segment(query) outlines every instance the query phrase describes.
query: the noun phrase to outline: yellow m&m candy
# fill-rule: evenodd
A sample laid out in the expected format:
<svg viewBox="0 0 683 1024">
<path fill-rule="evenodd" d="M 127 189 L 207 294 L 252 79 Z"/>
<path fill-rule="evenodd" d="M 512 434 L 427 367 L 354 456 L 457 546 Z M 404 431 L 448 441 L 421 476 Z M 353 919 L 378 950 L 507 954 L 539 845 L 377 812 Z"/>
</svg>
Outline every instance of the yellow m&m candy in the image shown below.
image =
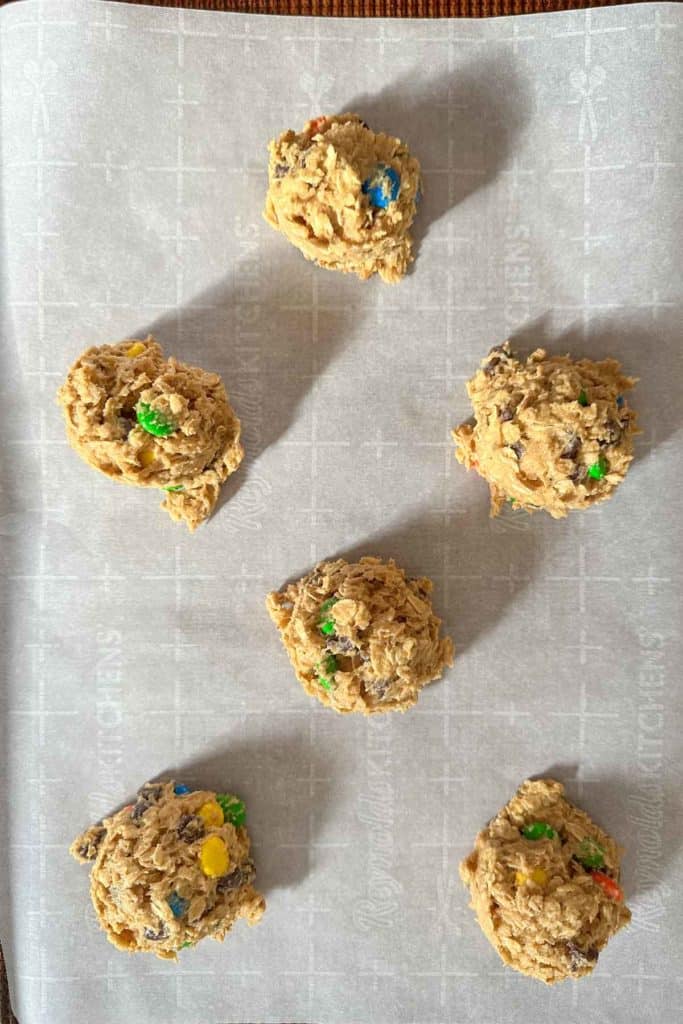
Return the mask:
<svg viewBox="0 0 683 1024">
<path fill-rule="evenodd" d="M 219 877 L 226 874 L 230 865 L 229 857 L 226 845 L 223 839 L 215 835 L 206 839 L 201 848 L 200 855 L 200 864 L 202 872 L 208 877 Z"/>
<path fill-rule="evenodd" d="M 219 827 L 224 824 L 224 814 L 222 809 L 216 801 L 209 801 L 202 805 L 197 812 L 207 826 L 212 827 Z"/>
<path fill-rule="evenodd" d="M 141 341 L 137 341 L 129 347 L 126 351 L 125 356 L 132 358 L 139 356 L 145 351 L 145 346 Z"/>
<path fill-rule="evenodd" d="M 515 883 L 520 886 L 529 882 L 532 882 L 539 886 L 545 886 L 548 881 L 548 876 L 546 871 L 541 868 L 534 868 L 530 874 L 528 875 L 518 870 L 515 875 Z"/>
<path fill-rule="evenodd" d="M 139 455 L 139 460 L 142 466 L 147 467 L 151 465 L 154 462 L 156 457 L 154 451 L 151 449 L 143 449 Z"/>
</svg>

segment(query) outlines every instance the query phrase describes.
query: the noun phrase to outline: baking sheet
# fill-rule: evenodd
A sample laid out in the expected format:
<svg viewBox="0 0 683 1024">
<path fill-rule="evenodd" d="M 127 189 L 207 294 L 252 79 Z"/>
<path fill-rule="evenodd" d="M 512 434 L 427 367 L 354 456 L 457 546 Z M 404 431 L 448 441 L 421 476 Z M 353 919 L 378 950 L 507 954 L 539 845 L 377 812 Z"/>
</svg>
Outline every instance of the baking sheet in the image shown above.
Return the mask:
<svg viewBox="0 0 683 1024">
<path fill-rule="evenodd" d="M 10 4 L 0 15 L 2 58 L 3 229 L 2 534 L 5 691 L 2 706 L 3 941 L 16 1011 L 22 1024 L 258 1022 L 566 1022 L 674 1022 L 680 981 L 680 700 L 678 696 L 680 328 L 680 6 L 659 4 L 478 22 L 319 21 L 205 14 L 80 2 Z M 522 346 L 618 358 L 642 380 L 634 396 L 644 429 L 628 479 L 610 503 L 561 523 L 513 512 L 489 521 L 485 486 L 453 460 L 449 429 L 468 415 L 464 383 L 488 348 L 510 335 Z M 173 965 L 118 953 L 99 931 L 87 897 L 87 871 L 69 860 L 65 847 L 82 827 L 128 799 L 141 782 L 169 774 L 192 785 L 233 789 L 244 797 L 267 914 L 255 930 L 239 925 L 223 947 L 207 941 Z M 568 792 L 628 847 L 623 878 L 635 921 L 602 955 L 594 977 L 548 988 L 505 971 L 474 922 L 456 871 L 476 832 L 528 775 L 550 772 L 567 783 Z M 173 354 L 221 373 L 242 421 L 248 456 L 211 522 L 193 537 L 166 519 L 152 493 L 118 487 L 89 470 L 67 447 L 53 391 L 83 347 L 149 332 Z M 339 553 L 388 555 L 435 580 L 435 604 L 459 648 L 454 668 L 405 716 L 343 719 L 316 705 L 298 688 L 263 605 L 264 594 L 320 558 Z M 321 112 L 349 109 L 407 140 L 426 169 L 417 263 L 399 287 L 360 282 L 311 267 L 261 220 L 268 138 Z"/>
</svg>

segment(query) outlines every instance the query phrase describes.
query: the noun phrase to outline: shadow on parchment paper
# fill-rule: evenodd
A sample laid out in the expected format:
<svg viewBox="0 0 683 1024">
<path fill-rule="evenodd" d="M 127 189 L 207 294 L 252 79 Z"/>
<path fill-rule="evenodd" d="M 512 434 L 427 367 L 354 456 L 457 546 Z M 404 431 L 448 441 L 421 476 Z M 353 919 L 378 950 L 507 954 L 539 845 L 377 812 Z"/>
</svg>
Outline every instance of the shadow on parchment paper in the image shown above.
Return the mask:
<svg viewBox="0 0 683 1024">
<path fill-rule="evenodd" d="M 533 773 L 531 779 L 554 779 L 564 784 L 567 798 L 583 810 L 624 849 L 621 878 L 626 900 L 637 918 L 639 898 L 656 889 L 662 890 L 662 896 L 668 896 L 669 890 L 666 881 L 669 865 L 675 860 L 683 842 L 675 823 L 680 820 L 681 799 L 679 786 L 663 783 L 659 776 L 652 780 L 659 795 L 651 797 L 635 765 L 618 772 L 600 773 L 587 779 L 581 777 L 578 762 L 552 764 L 544 771 Z M 666 835 L 666 821 L 673 823 Z M 642 861 L 639 870 L 639 853 Z"/>
<path fill-rule="evenodd" d="M 675 310 L 662 310 L 654 321 L 651 315 L 633 311 L 617 316 L 597 317 L 585 325 L 579 321 L 559 334 L 551 328 L 551 314 L 545 314 L 517 331 L 510 338 L 513 347 L 526 354 L 537 347 L 543 347 L 552 355 L 570 354 L 575 358 L 590 358 L 596 360 L 613 357 L 619 360 L 625 373 L 640 379 L 629 396 L 629 404 L 638 412 L 638 424 L 642 433 L 635 441 L 635 462 L 652 456 L 656 448 L 675 435 L 683 424 L 683 407 L 680 401 L 680 382 L 683 371 L 683 348 L 680 343 L 680 324 Z"/>
<path fill-rule="evenodd" d="M 473 61 L 444 75 L 421 79 L 412 74 L 404 75 L 376 95 L 361 94 L 343 104 L 344 109 L 362 116 L 373 130 L 395 135 L 404 140 L 419 160 L 423 170 L 424 194 L 413 231 L 417 251 L 432 224 L 474 192 L 493 181 L 504 167 L 519 135 L 531 116 L 532 99 L 527 83 L 520 75 L 509 55 L 501 53 L 492 58 Z"/>
<path fill-rule="evenodd" d="M 271 890 L 296 887 L 308 874 L 310 861 L 310 844 L 314 842 L 338 799 L 335 791 L 343 777 L 341 766 L 335 764 L 334 750 L 312 742 L 306 727 L 296 732 L 292 730 L 275 736 L 255 736 L 251 740 L 237 739 L 159 774 L 159 779 L 172 778 L 195 789 L 203 788 L 236 793 L 246 804 L 248 826 L 257 872 L 256 887 L 267 895 Z M 273 842 L 273 837 L 281 837 L 281 842 Z"/>
<path fill-rule="evenodd" d="M 340 557 L 353 562 L 367 555 L 392 558 L 411 576 L 429 576 L 438 587 L 433 599 L 435 613 L 443 619 L 443 631 L 454 639 L 457 659 L 452 670 L 457 676 L 459 655 L 477 645 L 503 614 L 508 605 L 519 599 L 541 573 L 543 564 L 551 560 L 557 534 L 553 530 L 554 523 L 548 517 L 505 508 L 499 517 L 491 519 L 489 515 L 489 490 L 484 481 L 476 479 L 476 495 L 464 512 L 455 507 L 444 523 L 443 512 L 427 508 L 366 536 L 347 547 L 323 553 L 321 561 Z M 447 581 L 443 576 L 443 565 L 434 563 L 434 550 L 446 551 Z M 279 589 L 301 577 L 312 566 L 303 564 Z M 443 585 L 448 586 L 448 600 L 444 600 Z"/>
<path fill-rule="evenodd" d="M 260 505 L 263 499 L 258 480 L 250 479 L 250 470 L 261 454 L 281 437 L 295 421 L 298 406 L 342 348 L 350 332 L 356 330 L 364 312 L 358 307 L 326 308 L 322 317 L 313 300 L 312 274 L 324 272 L 313 266 L 276 269 L 270 279 L 266 268 L 259 276 L 260 286 L 250 290 L 238 263 L 233 275 L 195 297 L 189 305 L 171 311 L 140 329 L 136 336 L 154 335 L 168 355 L 174 355 L 186 362 L 220 374 L 241 423 L 245 458 L 240 468 L 223 485 L 214 515 L 244 487 L 241 503 Z M 261 258 L 257 248 L 252 259 Z M 302 290 L 306 293 L 297 306 Z M 290 272 L 291 280 L 281 276 Z"/>
</svg>

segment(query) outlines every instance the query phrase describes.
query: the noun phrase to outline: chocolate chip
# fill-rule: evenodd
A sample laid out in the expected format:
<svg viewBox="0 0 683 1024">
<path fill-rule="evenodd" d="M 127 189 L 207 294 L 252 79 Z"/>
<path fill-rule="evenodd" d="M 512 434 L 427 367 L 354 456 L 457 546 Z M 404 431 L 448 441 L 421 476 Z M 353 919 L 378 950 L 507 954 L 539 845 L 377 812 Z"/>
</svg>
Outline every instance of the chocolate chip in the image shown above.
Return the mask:
<svg viewBox="0 0 683 1024">
<path fill-rule="evenodd" d="M 507 405 L 498 409 L 498 416 L 501 421 L 506 422 L 511 421 L 514 417 L 514 409 L 509 405 Z"/>
<path fill-rule="evenodd" d="M 281 178 L 285 176 L 289 171 L 289 166 L 285 164 L 276 164 L 274 170 L 274 174 L 275 178 Z"/>
<path fill-rule="evenodd" d="M 158 801 L 160 799 L 163 792 L 163 786 L 158 784 L 146 784 L 138 790 L 138 798 L 151 804 Z"/>
<path fill-rule="evenodd" d="M 138 792 L 138 798 L 131 812 L 131 819 L 137 821 L 160 799 L 163 793 L 163 786 L 156 784 L 145 784 Z"/>
<path fill-rule="evenodd" d="M 176 833 L 179 839 L 189 844 L 193 843 L 204 835 L 205 831 L 204 824 L 201 818 L 195 815 L 185 814 L 179 820 L 176 829 Z"/>
<path fill-rule="evenodd" d="M 598 960 L 598 950 L 594 947 L 584 950 L 571 941 L 567 941 L 565 945 L 566 951 L 569 956 L 571 968 L 572 972 L 577 972 L 588 965 L 593 964 Z"/>
<path fill-rule="evenodd" d="M 240 888 L 242 886 L 244 877 L 241 868 L 236 868 L 229 874 L 220 878 L 217 883 L 217 891 L 228 891 Z"/>
<path fill-rule="evenodd" d="M 328 642 L 325 649 L 327 653 L 354 656 L 359 655 L 359 649 L 357 645 L 347 637 L 333 637 Z"/>
<path fill-rule="evenodd" d="M 149 928 L 144 928 L 144 937 L 150 941 L 159 941 L 168 937 L 168 930 L 163 922 L 160 922 L 160 927 L 156 932 Z"/>
<path fill-rule="evenodd" d="M 255 871 L 253 861 L 248 860 L 234 869 L 231 873 L 220 878 L 217 883 L 217 891 L 229 891 L 237 889 L 252 882 L 255 876 Z"/>
<path fill-rule="evenodd" d="M 249 859 L 240 866 L 243 874 L 243 884 L 249 884 L 254 880 L 255 874 L 255 869 L 253 861 Z"/>
<path fill-rule="evenodd" d="M 395 680 L 387 678 L 385 679 L 372 680 L 364 683 L 365 689 L 367 693 L 379 701 L 382 701 Z"/>
<path fill-rule="evenodd" d="M 519 442 L 516 442 L 507 446 L 513 451 L 519 461 L 523 456 L 525 450 L 523 445 Z"/>
<path fill-rule="evenodd" d="M 569 476 L 569 478 L 573 483 L 578 483 L 585 478 L 587 471 L 586 467 L 582 464 L 576 463 L 572 472 Z"/>
<path fill-rule="evenodd" d="M 507 362 L 509 358 L 509 354 L 503 345 L 499 345 L 492 348 L 489 353 L 486 363 L 483 368 L 483 372 L 488 376 L 493 375 L 501 365 Z"/>
<path fill-rule="evenodd" d="M 621 436 L 622 432 L 622 427 L 616 421 L 610 421 L 605 425 L 603 436 L 598 442 L 600 447 L 603 447 L 617 443 Z"/>
<path fill-rule="evenodd" d="M 560 458 L 574 460 L 581 446 L 581 438 L 577 435 L 573 435 L 572 437 L 560 454 Z"/>
<path fill-rule="evenodd" d="M 99 847 L 106 833 L 106 829 L 102 828 L 90 829 L 84 842 L 78 847 L 77 852 L 80 857 L 85 860 L 95 860 Z"/>
</svg>

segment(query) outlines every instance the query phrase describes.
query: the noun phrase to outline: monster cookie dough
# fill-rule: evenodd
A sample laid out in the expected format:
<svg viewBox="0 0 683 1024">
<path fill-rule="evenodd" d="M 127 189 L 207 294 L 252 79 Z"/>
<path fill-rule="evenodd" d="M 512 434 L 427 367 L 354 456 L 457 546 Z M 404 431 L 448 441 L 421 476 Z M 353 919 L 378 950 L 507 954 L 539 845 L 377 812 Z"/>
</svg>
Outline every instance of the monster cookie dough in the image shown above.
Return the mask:
<svg viewBox="0 0 683 1024">
<path fill-rule="evenodd" d="M 221 485 L 238 467 L 243 457 L 239 421 L 232 409 L 219 376 L 163 356 L 160 345 L 150 336 L 144 341 L 127 340 L 117 344 L 90 348 L 78 358 L 58 392 L 58 401 L 63 410 L 69 443 L 87 463 L 114 479 L 129 484 L 165 490 L 163 505 L 173 520 L 185 522 L 191 532 L 210 515 L 216 503 Z"/>
<path fill-rule="evenodd" d="M 550 779 L 522 783 L 515 796 L 477 836 L 474 850 L 460 865 L 460 875 L 470 891 L 471 904 L 477 915 L 480 926 L 504 962 L 520 972 L 548 983 L 590 974 L 609 939 L 631 919 L 618 883 L 621 851 L 612 838 L 595 825 L 587 815 L 565 799 L 563 785 Z"/>
<path fill-rule="evenodd" d="M 302 132 L 287 131 L 269 144 L 269 183 L 264 216 L 273 227 L 280 231 L 309 259 L 326 268 L 356 274 L 363 280 L 377 272 L 385 282 L 394 283 L 403 277 L 412 258 L 412 239 L 409 232 L 421 193 L 420 164 L 399 139 L 373 131 L 356 115 L 348 113 L 338 116 L 324 116 L 308 122 Z"/>
<path fill-rule="evenodd" d="M 268 612 L 279 630 L 297 677 L 306 691 L 339 712 L 361 712 L 365 714 L 395 710 L 404 711 L 416 703 L 421 687 L 442 675 L 443 668 L 452 664 L 454 649 L 451 639 L 439 636 L 441 620 L 434 615 L 431 603 L 432 582 L 425 578 L 410 578 L 392 561 L 384 562 L 378 558 L 364 557 L 357 563 L 348 563 L 342 559 L 318 564 L 306 577 L 267 597 Z"/>
<path fill-rule="evenodd" d="M 474 411 L 474 423 L 466 422 L 453 431 L 457 458 L 468 468 L 475 468 L 491 487 L 491 515 L 497 515 L 506 500 L 528 511 L 541 508 L 557 519 L 565 516 L 570 509 L 581 509 L 609 498 L 622 481 L 633 458 L 633 437 L 636 432 L 636 415 L 629 407 L 624 394 L 634 386 L 635 379 L 622 375 L 619 363 L 615 359 L 573 361 L 569 356 L 548 356 L 542 348 L 535 351 L 525 361 L 514 357 L 507 342 L 491 351 L 467 387 Z"/>
<path fill-rule="evenodd" d="M 79 862 L 92 862 L 90 882 L 91 897 L 98 918 L 111 943 L 128 952 L 152 951 L 162 959 L 175 959 L 180 948 L 192 946 L 207 936 L 221 942 L 236 920 L 242 916 L 251 924 L 257 923 L 265 910 L 265 899 L 251 886 L 255 873 L 249 854 L 250 842 L 245 826 L 245 805 L 234 796 L 206 791 L 191 791 L 184 784 L 148 783 L 139 790 L 136 801 L 81 834 L 69 850 Z"/>
</svg>

